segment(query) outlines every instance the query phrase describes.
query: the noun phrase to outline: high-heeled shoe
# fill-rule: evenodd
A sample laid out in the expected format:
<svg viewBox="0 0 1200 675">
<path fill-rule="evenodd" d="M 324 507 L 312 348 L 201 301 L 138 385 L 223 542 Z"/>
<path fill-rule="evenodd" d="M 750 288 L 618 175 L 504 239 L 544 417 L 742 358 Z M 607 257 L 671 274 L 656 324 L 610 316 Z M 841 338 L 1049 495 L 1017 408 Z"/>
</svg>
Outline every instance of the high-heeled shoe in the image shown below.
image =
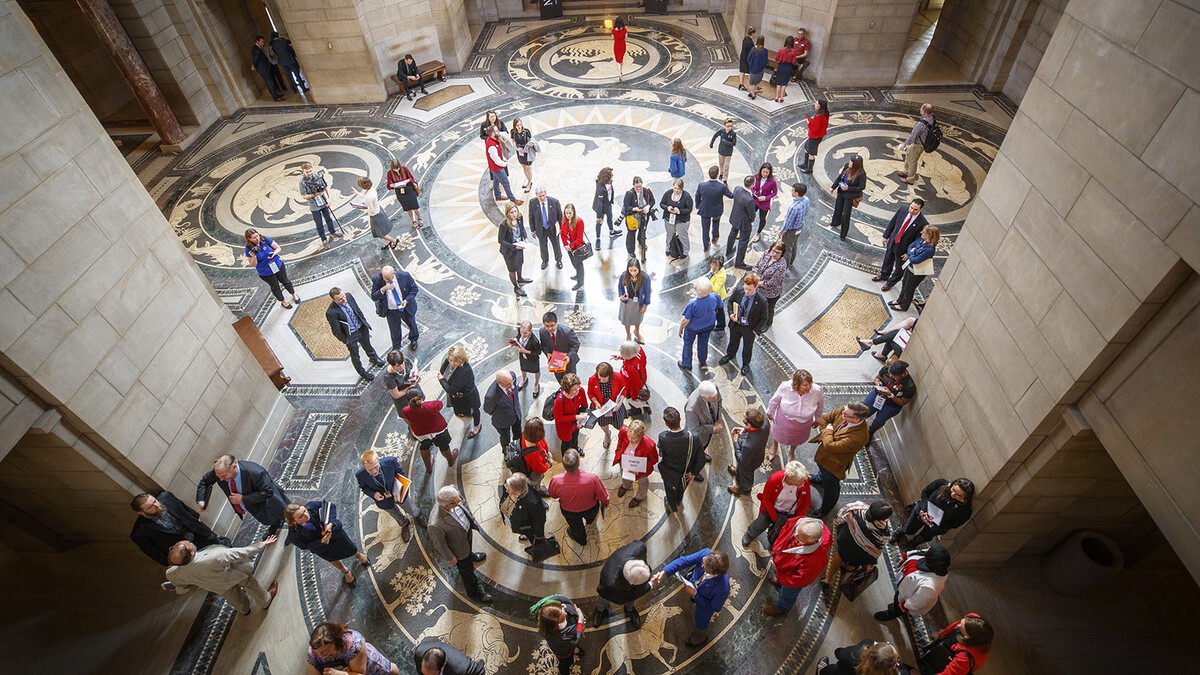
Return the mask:
<svg viewBox="0 0 1200 675">
<path fill-rule="evenodd" d="M 862 348 L 862 349 L 867 350 L 871 348 L 871 343 L 868 341 L 856 336 L 857 341 Z"/>
</svg>

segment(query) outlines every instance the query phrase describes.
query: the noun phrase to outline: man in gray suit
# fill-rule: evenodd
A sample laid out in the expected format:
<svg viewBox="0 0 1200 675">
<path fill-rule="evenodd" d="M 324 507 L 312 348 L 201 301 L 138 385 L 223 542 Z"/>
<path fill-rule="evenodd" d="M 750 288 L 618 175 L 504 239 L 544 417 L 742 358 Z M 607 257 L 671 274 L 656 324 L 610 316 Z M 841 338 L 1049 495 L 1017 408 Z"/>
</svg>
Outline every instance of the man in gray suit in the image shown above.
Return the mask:
<svg viewBox="0 0 1200 675">
<path fill-rule="evenodd" d="M 705 380 L 692 392 L 685 406 L 685 429 L 699 435 L 701 445 L 705 450 L 705 462 L 711 462 L 711 456 L 707 453 L 707 448 L 714 433 L 719 433 L 724 429 L 721 422 L 722 412 L 722 401 L 720 393 L 715 384 L 710 380 Z M 695 475 L 694 482 L 703 482 L 705 478 L 701 475 Z"/>
<path fill-rule="evenodd" d="M 253 558 L 266 547 L 276 542 L 276 535 L 271 535 L 256 544 L 244 547 L 235 548 L 219 545 L 211 545 L 198 551 L 192 542 L 184 540 L 174 545 L 168 553 L 168 560 L 172 566 L 167 569 L 165 574 L 176 593 L 183 595 L 197 588 L 222 595 L 236 611 L 244 615 L 249 615 L 251 599 L 265 611 L 277 593 L 278 584 L 275 580 L 265 590 L 254 576 Z"/>
<path fill-rule="evenodd" d="M 213 469 L 202 476 L 197 486 L 196 501 L 200 511 L 206 511 L 214 482 L 225 493 L 239 518 L 248 513 L 261 523 L 268 526 L 268 535 L 273 535 L 282 527 L 287 499 L 282 489 L 262 466 L 250 461 L 237 461 L 233 455 L 225 454 L 217 458 L 213 465 Z"/>
<path fill-rule="evenodd" d="M 735 188 L 730 215 L 730 231 L 727 239 L 725 255 L 727 259 L 733 255 L 736 241 L 737 253 L 734 266 L 743 269 L 751 269 L 750 265 L 745 265 L 745 255 L 749 245 L 753 223 L 757 208 L 750 190 L 754 184 L 754 176 L 746 176 L 743 182 L 743 187 Z"/>
<path fill-rule="evenodd" d="M 491 417 L 491 422 L 499 433 L 502 451 L 511 441 L 520 438 L 522 431 L 522 421 L 521 408 L 515 385 L 515 372 L 502 370 L 496 372 L 495 379 L 486 392 L 483 403 L 483 411 Z"/>
<path fill-rule="evenodd" d="M 482 588 L 476 575 L 474 565 L 486 561 L 486 554 L 472 552 L 472 530 L 479 528 L 471 513 L 467 510 L 457 489 L 452 486 L 445 486 L 438 491 L 436 499 L 439 508 L 433 514 L 427 530 L 437 551 L 452 565 L 457 567 L 469 597 L 478 602 L 488 604 L 492 602 L 493 597 Z"/>
</svg>

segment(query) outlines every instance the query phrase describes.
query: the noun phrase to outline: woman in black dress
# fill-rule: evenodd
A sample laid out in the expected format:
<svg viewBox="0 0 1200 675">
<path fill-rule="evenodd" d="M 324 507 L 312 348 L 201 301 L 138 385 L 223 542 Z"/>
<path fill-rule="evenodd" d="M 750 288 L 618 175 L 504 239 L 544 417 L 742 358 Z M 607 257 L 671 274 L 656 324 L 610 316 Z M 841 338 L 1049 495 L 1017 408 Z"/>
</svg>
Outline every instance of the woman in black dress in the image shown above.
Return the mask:
<svg viewBox="0 0 1200 675">
<path fill-rule="evenodd" d="M 904 528 L 894 534 L 889 541 L 898 545 L 903 550 L 910 550 L 930 541 L 935 537 L 961 526 L 969 520 L 973 512 L 972 505 L 975 487 L 972 481 L 966 478 L 958 478 L 951 482 L 944 479 L 937 479 L 932 482 L 922 491 L 920 499 L 914 504 Z M 940 520 L 931 514 L 930 503 L 940 511 Z"/>
<path fill-rule="evenodd" d="M 446 392 L 455 415 L 459 417 L 472 417 L 473 426 L 467 438 L 471 438 L 478 434 L 481 429 L 481 403 L 473 371 L 469 363 L 469 357 L 463 346 L 455 344 L 448 349 L 447 357 L 440 366 L 438 377 L 439 383 Z"/>
<path fill-rule="evenodd" d="M 576 605 L 567 597 L 560 595 L 554 595 L 543 599 L 531 608 L 531 616 L 537 616 L 540 634 L 546 641 L 547 645 L 558 660 L 558 671 L 560 675 L 570 675 L 576 656 L 584 657 L 585 653 L 579 644 L 583 636 L 585 622 Z"/>
<path fill-rule="evenodd" d="M 840 230 L 839 238 L 843 240 L 847 237 L 850 224 L 852 208 L 857 205 L 863 194 L 867 179 L 863 165 L 863 158 L 859 155 L 854 155 L 849 162 L 844 166 L 831 188 L 831 192 L 837 196 L 830 226 L 836 230 Z"/>
<path fill-rule="evenodd" d="M 519 366 L 522 376 L 520 383 L 516 387 L 518 391 L 523 390 L 527 384 L 528 374 L 533 373 L 535 380 L 533 395 L 536 399 L 540 394 L 540 376 L 541 370 L 540 366 L 541 350 L 540 343 L 530 321 L 524 321 L 519 325 L 517 335 L 511 342 L 518 350 L 519 360 Z"/>
<path fill-rule="evenodd" d="M 755 27 L 747 27 L 746 32 L 741 47 L 739 61 L 739 80 L 738 89 L 744 91 L 748 91 L 745 85 L 750 72 L 748 57 L 750 53 L 754 48 L 754 39 L 756 32 Z"/>
<path fill-rule="evenodd" d="M 511 201 L 507 206 L 504 220 L 498 227 L 498 239 L 501 255 L 504 260 L 515 294 L 519 297 L 526 297 L 527 293 L 521 288 L 521 284 L 532 283 L 531 279 L 523 278 L 522 271 L 524 252 L 516 243 L 529 240 L 529 236 L 523 224 L 523 217 L 519 207 Z"/>
<path fill-rule="evenodd" d="M 597 177 L 593 205 L 593 210 L 596 216 L 596 241 L 599 242 L 601 235 L 601 222 L 606 219 L 610 238 L 616 238 L 621 235 L 613 226 L 613 213 L 614 191 L 612 183 L 613 179 L 613 170 L 609 167 L 603 167 Z"/>
<path fill-rule="evenodd" d="M 519 118 L 514 118 L 513 125 L 510 135 L 515 147 L 518 161 L 524 172 L 526 179 L 526 183 L 523 187 L 523 192 L 528 193 L 532 187 L 533 182 L 532 165 L 533 161 L 527 151 L 526 147 L 532 138 L 532 134 L 524 126 Z"/>
<path fill-rule="evenodd" d="M 419 194 L 419 188 L 415 178 L 409 169 L 393 158 L 390 163 L 390 167 L 387 173 L 387 188 L 394 190 L 397 202 L 409 217 L 415 230 L 420 228 L 424 225 L 420 215 L 418 198 Z"/>
<path fill-rule="evenodd" d="M 305 505 L 291 504 L 285 510 L 285 520 L 290 529 L 285 542 L 302 550 L 307 550 L 315 555 L 328 561 L 344 575 L 344 583 L 352 587 L 356 584 L 355 577 L 341 561 L 346 558 L 354 556 L 363 567 L 368 567 L 372 564 L 367 556 L 361 552 L 345 532 L 341 522 L 337 518 L 337 508 L 332 502 L 322 501 L 308 501 Z"/>
</svg>

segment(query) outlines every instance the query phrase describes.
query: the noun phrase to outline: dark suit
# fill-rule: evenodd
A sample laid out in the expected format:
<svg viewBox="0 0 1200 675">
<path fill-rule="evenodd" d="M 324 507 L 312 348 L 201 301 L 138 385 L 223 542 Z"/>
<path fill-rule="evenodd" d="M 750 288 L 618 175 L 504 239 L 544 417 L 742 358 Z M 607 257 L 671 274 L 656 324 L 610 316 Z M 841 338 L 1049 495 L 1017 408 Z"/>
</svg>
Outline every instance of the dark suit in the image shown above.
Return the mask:
<svg viewBox="0 0 1200 675">
<path fill-rule="evenodd" d="M 720 221 L 724 210 L 724 197 L 733 198 L 734 194 L 723 181 L 711 179 L 701 183 L 696 189 L 696 210 L 701 219 L 703 248 L 708 249 L 710 242 L 719 242 Z"/>
<path fill-rule="evenodd" d="M 406 496 L 403 502 L 397 503 L 392 489 L 398 475 L 407 477 L 396 457 L 379 457 L 379 473 L 376 477 L 369 474 L 365 468 L 359 468 L 355 475 L 360 490 L 379 508 L 395 519 L 403 526 L 406 522 L 399 512 L 401 508 L 420 523 L 424 522 L 424 517 L 413 496 Z M 383 495 L 384 499 L 378 501 L 373 498 L 376 493 Z"/>
<path fill-rule="evenodd" d="M 411 98 L 411 93 L 413 89 L 419 88 L 422 92 L 427 93 L 423 84 L 422 74 L 419 70 L 415 60 L 411 64 L 405 59 L 401 59 L 398 63 L 395 79 L 400 85 L 406 97 Z M 410 80 L 410 78 L 415 78 L 415 80 Z"/>
<path fill-rule="evenodd" d="M 286 544 L 295 546 L 301 550 L 306 550 L 319 557 L 330 562 L 335 562 L 354 556 L 358 551 L 356 546 L 349 537 L 337 515 L 336 505 L 323 499 L 305 502 L 305 507 L 311 518 L 305 525 L 291 524 L 286 540 Z M 322 541 L 322 530 L 327 525 L 332 525 L 332 535 L 327 543 Z"/>
<path fill-rule="evenodd" d="M 741 341 L 742 345 L 742 368 L 747 368 L 751 362 L 755 337 L 764 331 L 769 313 L 769 304 L 767 298 L 760 292 L 755 292 L 748 316 L 744 310 L 745 298 L 743 285 L 739 285 L 727 297 L 727 306 L 729 314 L 729 341 L 726 353 L 726 357 L 735 358 Z M 737 321 L 733 320 L 733 307 L 735 303 L 739 306 Z"/>
<path fill-rule="evenodd" d="M 352 364 L 357 372 L 361 375 L 368 375 L 362 365 L 359 353 L 360 345 L 373 365 L 381 365 L 380 360 L 370 342 L 370 328 L 365 316 L 350 293 L 346 291 L 344 306 L 331 301 L 326 313 L 327 321 L 335 338 L 347 345 Z M 349 322 L 343 309 L 348 312 L 352 312 L 359 323 L 359 327 L 351 332 Z"/>
<path fill-rule="evenodd" d="M 736 241 L 737 251 L 735 265 L 744 265 L 745 255 L 749 245 L 753 223 L 757 211 L 757 207 L 750 191 L 743 187 L 739 187 L 734 190 L 733 197 L 733 203 L 730 214 L 730 232 L 727 239 L 725 254 L 727 259 L 733 255 Z"/>
<path fill-rule="evenodd" d="M 659 433 L 657 447 L 659 455 L 658 470 L 663 480 L 668 508 L 673 509 L 680 505 L 685 491 L 684 476 L 687 472 L 699 476 L 705 465 L 704 446 L 697 433 L 684 430 L 672 431 L 668 430 Z"/>
<path fill-rule="evenodd" d="M 442 650 L 445 655 L 445 664 L 440 675 L 486 675 L 487 671 L 483 662 L 473 660 L 456 648 L 445 643 L 431 638 L 427 638 L 418 644 L 414 649 L 415 673 L 421 673 L 421 663 L 426 653 L 435 648 Z"/>
<path fill-rule="evenodd" d="M 563 218 L 563 214 L 560 203 L 557 199 L 547 196 L 546 201 L 547 221 L 543 223 L 542 204 L 538 199 L 531 200 L 528 204 L 528 220 L 531 233 L 539 242 L 542 264 L 547 264 L 549 260 L 548 244 L 553 244 L 555 261 L 561 266 L 562 257 L 560 239 L 558 235 L 558 227 Z"/>
<path fill-rule="evenodd" d="M 898 244 L 895 240 L 909 214 L 907 205 L 899 209 L 893 216 L 884 232 L 885 252 L 879 276 L 886 280 L 887 284 L 893 285 L 901 279 L 903 275 L 902 263 L 900 256 L 906 253 L 908 246 L 917 239 L 928 222 L 923 212 L 918 213 L 900 238 Z"/>
<path fill-rule="evenodd" d="M 252 62 L 254 70 L 260 75 L 266 84 L 268 90 L 272 97 L 277 100 L 281 97 L 277 84 L 273 75 L 274 67 L 264 49 L 255 43 L 252 48 Z"/>
<path fill-rule="evenodd" d="M 512 395 L 511 399 L 504 391 L 497 380 L 492 383 L 486 392 L 483 403 L 483 411 L 491 417 L 492 424 L 497 430 L 500 436 L 501 448 L 507 447 L 512 440 L 520 438 L 522 431 L 522 418 L 519 394 L 516 390 L 516 380 L 515 373 L 509 372 L 513 380 L 513 385 L 510 389 Z"/>
<path fill-rule="evenodd" d="M 147 556 L 164 566 L 169 566 L 168 553 L 171 547 L 180 541 L 187 540 L 193 542 L 198 550 L 214 544 L 229 546 L 230 542 L 227 538 L 219 537 L 201 520 L 196 512 L 184 504 L 170 492 L 164 490 L 155 496 L 165 509 L 166 517 L 157 519 L 139 515 L 132 528 L 130 538 Z"/>
<path fill-rule="evenodd" d="M 649 582 L 634 586 L 625 579 L 623 567 L 630 560 L 646 560 L 647 552 L 646 544 L 640 540 L 635 540 L 619 548 L 611 554 L 602 567 L 597 590 L 600 600 L 597 609 L 606 609 L 607 603 L 622 604 L 627 614 L 636 614 L 635 600 L 651 591 Z"/>
<path fill-rule="evenodd" d="M 284 512 L 288 502 L 283 490 L 263 467 L 253 462 L 243 460 L 237 462 L 238 472 L 241 478 L 243 509 L 261 523 L 268 526 L 270 534 L 276 532 L 283 526 Z M 228 497 L 230 493 L 230 483 L 218 479 L 214 471 L 210 470 L 202 476 L 197 486 L 196 499 L 197 504 L 208 504 L 213 484 L 217 484 L 221 491 Z"/>
<path fill-rule="evenodd" d="M 436 550 L 447 561 L 454 560 L 469 597 L 477 598 L 484 592 L 480 585 L 474 568 L 473 537 L 473 530 L 479 529 L 478 523 L 464 503 L 459 505 L 470 527 L 464 529 L 455 517 L 443 507 L 437 507 L 431 517 L 427 530 Z"/>
<path fill-rule="evenodd" d="M 609 230 L 613 232 L 613 213 L 612 209 L 613 203 L 613 199 L 609 194 L 609 188 L 611 184 L 602 183 L 597 180 L 593 201 L 593 210 L 598 220 L 606 217 Z M 596 235 L 598 240 L 601 234 L 600 223 L 598 222 L 596 226 Z"/>
<path fill-rule="evenodd" d="M 635 257 L 635 240 L 644 252 L 646 244 L 646 232 L 649 222 L 657 219 L 656 203 L 652 191 L 647 187 L 643 186 L 642 192 L 645 200 L 645 206 L 649 206 L 650 210 L 641 221 L 637 230 L 626 230 L 626 243 L 627 251 L 630 257 Z M 635 215 L 633 209 L 638 208 L 637 199 L 637 193 L 632 188 L 625 193 L 623 201 L 622 216 Z"/>
<path fill-rule="evenodd" d="M 291 88 L 296 91 L 305 90 L 309 88 L 302 74 L 294 49 L 290 40 L 282 37 L 275 37 L 270 44 L 272 50 L 275 54 L 279 64 L 288 75 L 288 79 L 291 83 Z"/>
<path fill-rule="evenodd" d="M 573 330 L 560 322 L 557 326 L 555 336 L 552 340 L 550 333 L 543 327 L 539 329 L 538 338 L 539 345 L 543 353 L 548 357 L 555 351 L 567 352 L 569 358 L 564 373 L 553 373 L 560 382 L 563 374 L 567 372 L 575 373 L 577 364 L 579 360 L 578 351 L 580 344 L 579 340 Z"/>
<path fill-rule="evenodd" d="M 392 349 L 401 349 L 403 338 L 402 323 L 409 328 L 409 345 L 414 351 L 417 347 L 419 330 L 415 317 L 417 310 L 416 297 L 418 293 L 418 288 L 410 274 L 401 270 L 396 270 L 392 282 L 394 288 L 386 292 L 382 289 L 386 284 L 381 273 L 373 276 L 371 297 L 375 301 L 377 315 L 386 319 L 388 323 Z M 393 292 L 399 292 L 401 302 L 406 303 L 403 309 L 389 309 L 389 294 L 397 308 L 402 303 L 395 300 Z"/>
</svg>

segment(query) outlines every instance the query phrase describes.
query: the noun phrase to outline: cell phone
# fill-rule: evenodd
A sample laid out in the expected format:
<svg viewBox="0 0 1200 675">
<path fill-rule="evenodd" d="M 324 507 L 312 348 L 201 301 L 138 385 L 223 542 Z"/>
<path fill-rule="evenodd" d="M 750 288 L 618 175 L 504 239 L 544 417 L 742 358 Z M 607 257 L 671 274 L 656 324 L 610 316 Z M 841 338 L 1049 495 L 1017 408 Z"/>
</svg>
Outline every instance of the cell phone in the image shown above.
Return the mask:
<svg viewBox="0 0 1200 675">
<path fill-rule="evenodd" d="M 172 591 L 176 589 L 175 585 L 169 581 L 165 581 L 161 583 L 161 589 L 168 591 Z"/>
</svg>

